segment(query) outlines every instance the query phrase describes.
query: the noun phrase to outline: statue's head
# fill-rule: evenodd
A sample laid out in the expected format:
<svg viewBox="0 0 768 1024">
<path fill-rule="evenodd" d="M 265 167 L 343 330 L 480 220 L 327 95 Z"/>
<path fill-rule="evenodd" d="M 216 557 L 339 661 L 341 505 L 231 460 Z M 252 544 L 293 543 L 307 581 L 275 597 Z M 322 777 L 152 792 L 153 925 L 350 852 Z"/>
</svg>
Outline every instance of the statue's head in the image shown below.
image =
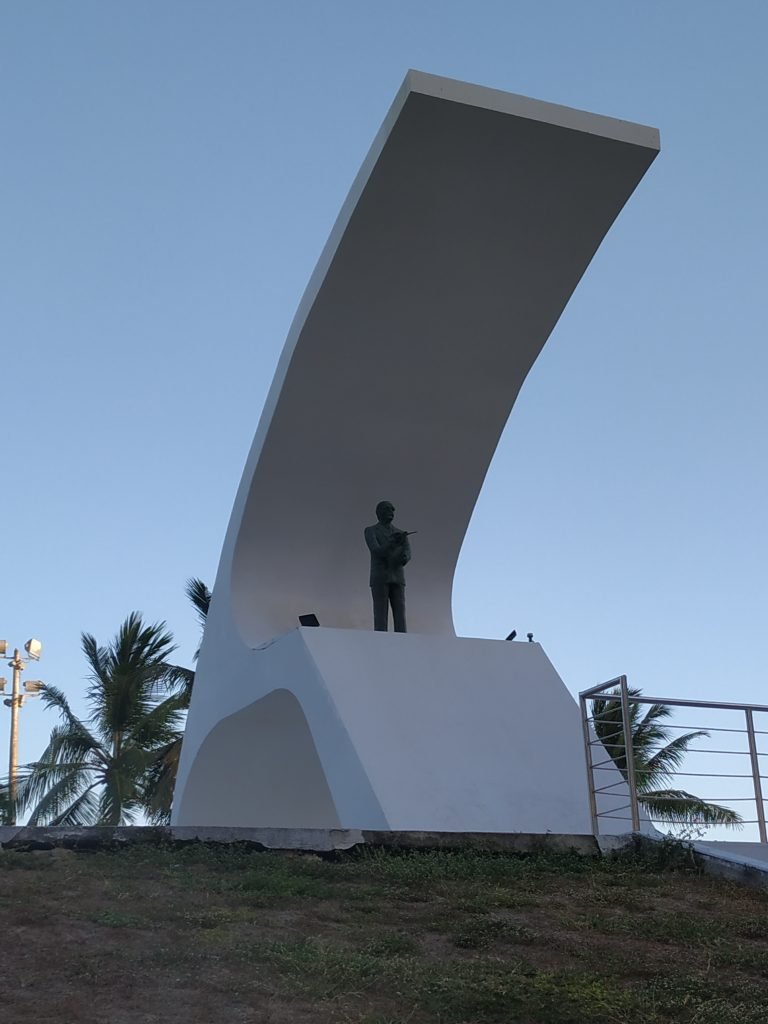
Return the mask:
<svg viewBox="0 0 768 1024">
<path fill-rule="evenodd" d="M 394 520 L 395 507 L 390 501 L 380 501 L 376 507 L 376 515 L 379 522 L 386 524 L 390 524 Z"/>
</svg>

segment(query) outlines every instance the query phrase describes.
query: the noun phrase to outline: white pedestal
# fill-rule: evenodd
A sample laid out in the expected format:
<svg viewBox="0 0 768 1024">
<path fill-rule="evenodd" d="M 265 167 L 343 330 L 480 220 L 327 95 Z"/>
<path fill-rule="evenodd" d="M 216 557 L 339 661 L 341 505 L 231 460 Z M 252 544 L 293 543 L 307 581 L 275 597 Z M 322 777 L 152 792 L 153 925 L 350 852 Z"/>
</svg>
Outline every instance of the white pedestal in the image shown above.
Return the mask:
<svg viewBox="0 0 768 1024">
<path fill-rule="evenodd" d="M 538 644 L 414 634 L 401 634 L 303 627 L 252 651 L 220 683 L 195 694 L 185 739 L 174 809 L 174 825 L 543 833 L 591 833 L 591 825 L 581 725 L 577 705 Z"/>
</svg>

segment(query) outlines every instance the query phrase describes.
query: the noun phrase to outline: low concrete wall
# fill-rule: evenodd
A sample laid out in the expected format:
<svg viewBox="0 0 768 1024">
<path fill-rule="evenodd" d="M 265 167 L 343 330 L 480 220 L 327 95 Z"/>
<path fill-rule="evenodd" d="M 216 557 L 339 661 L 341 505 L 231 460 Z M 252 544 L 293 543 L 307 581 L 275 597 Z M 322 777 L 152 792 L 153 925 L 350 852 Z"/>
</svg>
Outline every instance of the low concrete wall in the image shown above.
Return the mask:
<svg viewBox="0 0 768 1024">
<path fill-rule="evenodd" d="M 258 851 L 287 851 L 325 854 L 342 853 L 358 848 L 401 850 L 473 850 L 497 853 L 526 854 L 545 852 L 572 852 L 589 857 L 608 856 L 635 848 L 636 853 L 653 855 L 659 839 L 642 835 L 606 836 L 559 834 L 353 830 L 349 829 L 283 829 L 175 826 L 67 827 L 0 826 L 0 850 L 26 852 L 62 850 L 81 851 L 108 851 L 143 844 L 176 846 L 190 843 L 241 844 Z M 702 873 L 752 887 L 768 888 L 768 862 L 745 856 L 742 851 L 695 844 L 685 843 L 692 865 L 696 866 Z"/>
<path fill-rule="evenodd" d="M 46 827 L 2 826 L 0 830 L 0 848 L 11 851 L 48 850 L 58 848 L 78 850 L 106 850 L 140 844 L 180 844 L 198 842 L 224 844 L 246 844 L 256 849 L 325 853 L 349 851 L 357 847 L 396 849 L 471 849 L 491 852 L 530 853 L 544 851 L 572 851 L 585 856 L 597 856 L 601 853 L 597 840 L 590 835 L 417 832 L 328 829 L 275 829 L 212 827 L 141 827 Z"/>
</svg>

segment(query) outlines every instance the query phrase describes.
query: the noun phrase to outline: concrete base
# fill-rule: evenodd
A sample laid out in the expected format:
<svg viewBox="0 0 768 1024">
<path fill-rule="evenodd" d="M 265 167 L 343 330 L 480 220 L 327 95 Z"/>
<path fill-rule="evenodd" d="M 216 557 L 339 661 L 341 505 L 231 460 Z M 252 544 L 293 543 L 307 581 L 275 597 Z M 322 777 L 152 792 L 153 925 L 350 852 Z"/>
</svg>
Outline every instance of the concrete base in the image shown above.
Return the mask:
<svg viewBox="0 0 768 1024">
<path fill-rule="evenodd" d="M 197 694 L 186 732 L 174 808 L 173 825 L 310 829 L 352 829 L 447 832 L 588 834 L 592 832 L 581 727 L 577 705 L 538 644 L 425 635 L 302 627 L 248 653 L 249 658 L 217 688 Z M 619 772 L 614 799 L 622 799 Z"/>
<path fill-rule="evenodd" d="M 396 851 L 459 850 L 501 854 L 533 854 L 545 852 L 571 852 L 583 856 L 598 856 L 609 851 L 592 835 L 514 834 L 408 832 L 325 829 L 261 829 L 251 828 L 124 826 L 55 827 L 0 826 L 0 849 L 21 852 L 56 850 L 92 851 L 122 848 L 133 845 L 146 845 L 202 843 L 224 846 L 235 844 L 265 851 L 283 851 L 325 854 L 341 854 L 363 847 Z"/>
</svg>

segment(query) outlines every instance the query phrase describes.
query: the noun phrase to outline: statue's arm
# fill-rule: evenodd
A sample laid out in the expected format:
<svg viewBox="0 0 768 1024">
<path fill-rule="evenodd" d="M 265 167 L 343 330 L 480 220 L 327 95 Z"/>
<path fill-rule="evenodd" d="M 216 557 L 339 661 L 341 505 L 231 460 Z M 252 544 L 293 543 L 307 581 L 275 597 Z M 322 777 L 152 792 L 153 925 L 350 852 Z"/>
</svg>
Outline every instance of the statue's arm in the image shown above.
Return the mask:
<svg viewBox="0 0 768 1024">
<path fill-rule="evenodd" d="M 406 535 L 402 545 L 401 564 L 404 566 L 410 561 L 411 557 L 411 551 L 410 544 Z"/>
<path fill-rule="evenodd" d="M 385 555 L 389 549 L 389 542 L 381 543 L 379 541 L 375 529 L 371 527 L 366 527 L 364 533 L 366 543 L 371 553 L 375 555 Z"/>
</svg>

